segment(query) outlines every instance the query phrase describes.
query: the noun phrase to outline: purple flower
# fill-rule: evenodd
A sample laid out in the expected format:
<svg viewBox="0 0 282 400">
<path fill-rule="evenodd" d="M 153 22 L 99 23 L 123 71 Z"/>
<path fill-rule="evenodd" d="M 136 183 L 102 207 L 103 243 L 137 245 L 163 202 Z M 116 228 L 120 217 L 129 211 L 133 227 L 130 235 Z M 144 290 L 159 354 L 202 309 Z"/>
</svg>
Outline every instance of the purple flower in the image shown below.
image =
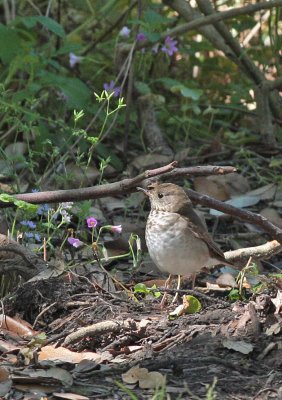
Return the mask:
<svg viewBox="0 0 282 400">
<path fill-rule="evenodd" d="M 78 64 L 82 61 L 82 57 L 78 56 L 71 52 L 69 54 L 69 63 L 71 68 L 74 68 L 76 64 Z"/>
<path fill-rule="evenodd" d="M 170 36 L 167 36 L 165 40 L 165 44 L 162 46 L 161 50 L 167 54 L 168 56 L 172 56 L 174 53 L 178 51 L 178 47 L 177 49 L 176 45 L 178 42 L 177 40 L 173 40 Z"/>
<path fill-rule="evenodd" d="M 20 222 L 20 224 L 27 227 L 31 229 L 35 229 L 36 228 L 36 224 L 32 221 L 28 220 L 24 220 Z"/>
<path fill-rule="evenodd" d="M 131 30 L 126 26 L 125 26 L 120 30 L 119 35 L 125 38 L 128 38 L 130 36 Z"/>
<path fill-rule="evenodd" d="M 111 228 L 110 228 L 112 232 L 117 233 L 121 233 L 122 231 L 122 225 L 117 225 L 115 226 L 111 226 Z"/>
<path fill-rule="evenodd" d="M 98 222 L 94 217 L 89 217 L 88 219 L 87 217 L 87 222 L 88 228 L 95 228 L 97 226 Z"/>
<path fill-rule="evenodd" d="M 41 235 L 37 233 L 36 234 L 35 232 L 34 237 L 37 242 L 41 242 Z"/>
<path fill-rule="evenodd" d="M 26 233 L 24 235 L 28 238 L 33 238 L 34 236 L 35 235 L 31 232 L 25 232 Z"/>
<path fill-rule="evenodd" d="M 40 206 L 39 207 L 37 211 L 37 214 L 39 215 L 43 215 L 46 211 L 47 213 L 49 209 L 49 205 L 48 204 L 44 204 Z"/>
<path fill-rule="evenodd" d="M 108 83 L 104 83 L 103 88 L 104 86 L 104 88 L 107 92 L 109 94 L 114 93 L 113 95 L 114 97 L 118 97 L 119 96 L 121 92 L 121 88 L 119 87 L 115 87 L 115 83 L 112 79 L 108 85 Z"/>
<path fill-rule="evenodd" d="M 140 42 L 146 40 L 146 35 L 144 33 L 140 32 L 136 35 L 136 40 Z"/>
<path fill-rule="evenodd" d="M 69 244 L 76 248 L 81 247 L 79 246 L 83 245 L 83 242 L 82 242 L 78 239 L 71 237 L 70 237 L 67 239 Z"/>
</svg>

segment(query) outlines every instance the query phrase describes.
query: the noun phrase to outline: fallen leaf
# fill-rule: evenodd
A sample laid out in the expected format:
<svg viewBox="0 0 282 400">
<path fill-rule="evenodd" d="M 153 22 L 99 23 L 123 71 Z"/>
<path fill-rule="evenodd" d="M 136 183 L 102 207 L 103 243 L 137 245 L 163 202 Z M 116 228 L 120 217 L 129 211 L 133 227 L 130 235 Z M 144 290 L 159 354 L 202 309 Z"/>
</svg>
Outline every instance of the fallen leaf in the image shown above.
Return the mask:
<svg viewBox="0 0 282 400">
<path fill-rule="evenodd" d="M 260 211 L 260 214 L 266 218 L 271 222 L 280 228 L 282 228 L 282 219 L 280 216 L 280 215 L 276 209 L 270 207 L 266 207 Z"/>
<path fill-rule="evenodd" d="M 61 363 L 66 362 L 78 364 L 83 360 L 89 360 L 94 361 L 98 363 L 101 361 L 101 356 L 96 353 L 92 352 L 87 352 L 77 353 L 69 350 L 63 347 L 58 347 L 56 348 L 51 345 L 47 345 L 49 346 L 42 347 L 39 353 L 38 357 L 39 361 L 45 360 L 49 360 L 56 361 Z"/>
<path fill-rule="evenodd" d="M 21 375 L 12 375 L 11 378 L 15 383 L 30 384 L 32 383 L 45 385 L 43 383 L 53 384 L 55 385 L 59 383 L 65 386 L 71 386 L 73 383 L 73 378 L 69 372 L 61 368 L 56 367 L 52 367 L 47 370 L 38 370 L 40 369 L 34 370 L 26 369 L 21 371 Z"/>
<path fill-rule="evenodd" d="M 145 368 L 140 368 L 139 366 L 135 366 L 130 369 L 125 373 L 121 375 L 122 377 L 123 382 L 129 384 L 133 384 L 137 383 L 140 379 L 146 379 L 146 378 L 148 374 L 148 370 Z"/>
<path fill-rule="evenodd" d="M 62 393 L 54 392 L 53 395 L 54 396 L 61 399 L 74 400 L 89 400 L 89 397 L 84 396 L 73 393 Z"/>
<path fill-rule="evenodd" d="M 166 382 L 166 377 L 159 372 L 155 371 L 151 371 L 153 372 L 149 372 L 145 378 L 139 379 L 139 387 L 142 389 L 156 389 L 162 387 L 164 387 Z"/>
<path fill-rule="evenodd" d="M 278 322 L 271 325 L 271 326 L 266 329 L 265 333 L 269 336 L 277 334 L 281 331 L 281 324 Z"/>
<path fill-rule="evenodd" d="M 220 286 L 222 287 L 226 287 L 233 288 L 238 287 L 238 286 L 234 277 L 231 273 L 225 272 L 227 273 L 223 273 L 216 279 L 216 283 Z"/>
<path fill-rule="evenodd" d="M 23 336 L 31 336 L 37 333 L 36 331 L 32 329 L 31 325 L 26 322 L 26 321 L 22 320 L 19 318 L 12 318 L 6 315 L 2 314 L 0 314 L 0 324 L 1 328 L 17 334 Z"/>
<path fill-rule="evenodd" d="M 275 314 L 279 314 L 282 309 L 282 291 L 278 290 L 277 294 L 275 298 L 271 298 L 272 303 L 275 305 L 276 311 L 275 309 Z"/>
<path fill-rule="evenodd" d="M 248 354 L 253 351 L 254 346 L 250 343 L 248 343 L 244 341 L 235 341 L 226 339 L 222 342 L 223 346 L 231 350 L 233 350 L 239 352 L 243 354 Z"/>
</svg>

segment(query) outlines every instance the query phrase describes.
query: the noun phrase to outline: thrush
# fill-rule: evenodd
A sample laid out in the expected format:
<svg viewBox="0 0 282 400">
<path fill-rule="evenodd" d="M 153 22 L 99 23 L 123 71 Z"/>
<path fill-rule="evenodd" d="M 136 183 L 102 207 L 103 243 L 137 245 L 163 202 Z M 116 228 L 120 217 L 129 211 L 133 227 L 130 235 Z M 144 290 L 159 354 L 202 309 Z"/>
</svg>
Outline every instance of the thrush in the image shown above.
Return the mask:
<svg viewBox="0 0 282 400">
<path fill-rule="evenodd" d="M 153 183 L 148 186 L 147 189 L 137 188 L 144 192 L 150 199 L 151 208 L 146 225 L 146 242 L 150 256 L 159 269 L 172 275 L 193 275 L 200 271 L 203 267 L 210 267 L 219 264 L 228 264 L 222 251 L 212 239 L 209 234 L 204 224 L 193 208 L 192 203 L 183 188 L 171 183 Z"/>
</svg>

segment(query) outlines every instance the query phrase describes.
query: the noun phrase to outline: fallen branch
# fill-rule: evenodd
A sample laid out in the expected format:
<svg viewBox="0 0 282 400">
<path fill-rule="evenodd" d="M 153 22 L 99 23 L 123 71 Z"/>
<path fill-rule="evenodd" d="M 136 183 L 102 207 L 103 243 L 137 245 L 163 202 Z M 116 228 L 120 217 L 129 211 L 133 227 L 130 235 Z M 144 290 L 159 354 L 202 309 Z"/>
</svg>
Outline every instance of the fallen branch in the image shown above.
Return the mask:
<svg viewBox="0 0 282 400">
<path fill-rule="evenodd" d="M 175 178 L 180 176 L 197 175 L 196 176 L 226 174 L 231 173 L 236 171 L 236 168 L 229 166 L 224 167 L 218 166 L 202 166 L 183 168 L 176 168 L 177 162 L 174 161 L 169 164 L 155 169 L 146 171 L 133 178 L 128 178 L 117 182 L 85 188 L 51 191 L 30 193 L 18 194 L 14 195 L 15 199 L 22 200 L 35 204 L 50 203 L 60 202 L 79 201 L 102 198 L 108 196 L 123 195 L 131 192 L 146 179 L 161 175 L 165 178 Z M 0 208 L 10 207 L 13 204 L 5 202 L 0 202 Z"/>
<path fill-rule="evenodd" d="M 80 329 L 72 333 L 66 337 L 62 346 L 66 346 L 81 340 L 86 337 L 91 337 L 96 336 L 96 337 L 107 334 L 115 332 L 119 332 L 125 329 L 126 330 L 131 329 L 136 330 L 136 323 L 132 320 L 127 320 L 123 321 L 105 321 L 94 324 Z"/>
<path fill-rule="evenodd" d="M 191 200 L 196 203 L 200 203 L 200 204 L 223 212 L 223 213 L 231 215 L 244 221 L 247 221 L 255 225 L 260 227 L 278 241 L 282 244 L 282 230 L 277 226 L 273 224 L 261 215 L 253 213 L 249 211 L 244 210 L 222 202 L 212 198 L 206 195 L 202 195 L 188 188 L 186 191 Z"/>
<path fill-rule="evenodd" d="M 251 257 L 256 260 L 269 258 L 282 251 L 282 245 L 278 241 L 274 240 L 266 243 L 262 245 L 252 247 L 236 249 L 237 250 L 229 251 L 225 252 L 224 255 L 227 261 L 231 262 L 243 262 L 247 261 Z"/>
</svg>

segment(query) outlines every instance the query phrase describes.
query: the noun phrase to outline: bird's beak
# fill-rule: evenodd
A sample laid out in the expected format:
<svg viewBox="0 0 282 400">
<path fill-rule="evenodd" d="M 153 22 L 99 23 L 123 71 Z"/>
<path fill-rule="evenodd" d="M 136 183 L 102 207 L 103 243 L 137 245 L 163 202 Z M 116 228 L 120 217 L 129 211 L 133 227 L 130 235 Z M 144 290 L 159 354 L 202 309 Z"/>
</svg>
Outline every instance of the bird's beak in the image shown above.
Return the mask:
<svg viewBox="0 0 282 400">
<path fill-rule="evenodd" d="M 137 187 L 135 188 L 139 191 L 141 191 L 147 196 L 149 196 L 149 191 L 148 190 L 141 187 Z"/>
</svg>

